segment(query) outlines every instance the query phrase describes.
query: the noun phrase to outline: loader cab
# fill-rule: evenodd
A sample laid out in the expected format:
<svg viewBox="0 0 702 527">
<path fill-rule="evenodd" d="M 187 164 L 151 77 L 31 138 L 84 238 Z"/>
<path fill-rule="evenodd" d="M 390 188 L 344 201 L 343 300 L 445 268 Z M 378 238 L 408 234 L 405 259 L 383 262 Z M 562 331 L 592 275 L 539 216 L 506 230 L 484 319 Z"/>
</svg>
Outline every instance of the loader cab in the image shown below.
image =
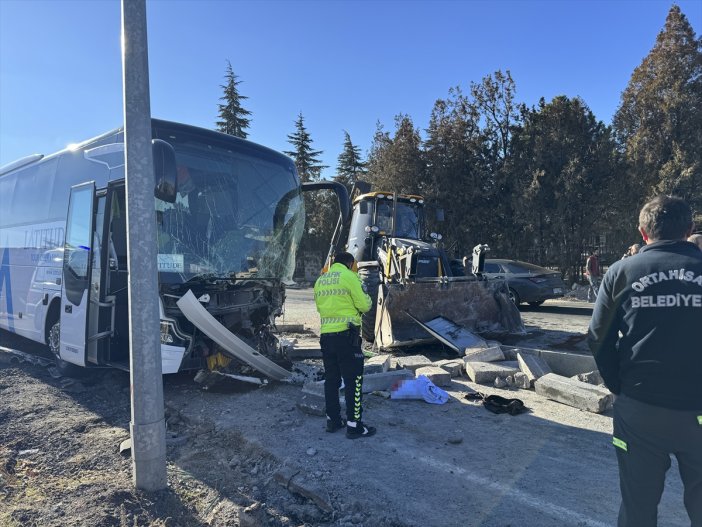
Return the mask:
<svg viewBox="0 0 702 527">
<path fill-rule="evenodd" d="M 346 250 L 353 254 L 357 261 L 367 261 L 374 260 L 379 242 L 385 237 L 403 238 L 413 240 L 422 240 L 425 236 L 424 200 L 421 196 L 413 195 L 395 195 L 384 192 L 373 192 L 358 196 L 354 200 L 347 247 Z"/>
</svg>

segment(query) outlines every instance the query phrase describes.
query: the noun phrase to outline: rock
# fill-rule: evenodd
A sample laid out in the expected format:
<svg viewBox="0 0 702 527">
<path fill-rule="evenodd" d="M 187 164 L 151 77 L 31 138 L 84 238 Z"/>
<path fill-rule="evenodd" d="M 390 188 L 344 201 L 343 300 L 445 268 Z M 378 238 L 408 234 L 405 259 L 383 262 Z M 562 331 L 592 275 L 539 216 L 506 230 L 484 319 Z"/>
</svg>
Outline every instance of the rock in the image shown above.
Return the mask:
<svg viewBox="0 0 702 527">
<path fill-rule="evenodd" d="M 448 443 L 451 444 L 459 444 L 463 442 L 463 437 L 459 436 L 450 436 L 447 440 Z"/>
<path fill-rule="evenodd" d="M 311 447 L 306 450 L 306 454 L 309 456 L 313 456 L 317 454 L 317 450 L 315 448 Z"/>
<path fill-rule="evenodd" d="M 511 374 L 510 376 L 505 377 L 505 385 L 509 387 L 514 386 L 515 382 L 514 378 Z"/>
<path fill-rule="evenodd" d="M 310 415 L 319 416 L 325 416 L 325 402 L 323 397 L 311 395 L 304 395 L 297 404 L 297 408 L 301 411 Z"/>
<path fill-rule="evenodd" d="M 604 381 L 599 371 L 595 370 L 590 372 L 584 373 L 579 374 L 571 378 L 573 378 L 586 383 L 596 385 L 603 385 Z"/>
<path fill-rule="evenodd" d="M 496 377 L 494 381 L 494 386 L 497 388 L 503 388 L 507 386 L 507 383 L 504 378 L 498 377 Z"/>
<path fill-rule="evenodd" d="M 514 383 L 517 388 L 527 389 L 531 388 L 531 383 L 528 376 L 522 372 L 518 372 L 514 374 Z"/>
</svg>

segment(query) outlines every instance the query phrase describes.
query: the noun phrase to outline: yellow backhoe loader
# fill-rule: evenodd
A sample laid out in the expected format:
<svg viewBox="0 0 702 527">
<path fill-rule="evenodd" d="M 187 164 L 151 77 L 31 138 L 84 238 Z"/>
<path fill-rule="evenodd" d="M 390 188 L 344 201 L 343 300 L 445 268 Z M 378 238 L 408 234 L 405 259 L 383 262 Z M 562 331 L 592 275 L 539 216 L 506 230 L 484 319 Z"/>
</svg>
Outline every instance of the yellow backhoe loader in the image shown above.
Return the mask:
<svg viewBox="0 0 702 527">
<path fill-rule="evenodd" d="M 361 281 L 374 302 L 372 308 L 362 318 L 362 333 L 365 340 L 374 343 L 380 348 L 404 347 L 430 342 L 435 338 L 420 324 L 439 317 L 447 318 L 456 325 L 487 338 L 497 338 L 510 334 L 524 334 L 525 330 L 518 309 L 509 298 L 507 284 L 502 280 L 487 280 L 482 275 L 482 267 L 487 246 L 478 244 L 474 250 L 471 269 L 464 273 L 452 272 L 449 259 L 440 244 L 441 235 L 427 232 L 423 197 L 418 195 L 400 195 L 390 192 L 369 192 L 370 186 L 359 181 L 352 192 L 352 214 L 348 225 L 337 224 L 329 254 L 341 247 L 355 256 Z M 348 233 L 345 243 L 341 243 L 342 233 Z"/>
</svg>

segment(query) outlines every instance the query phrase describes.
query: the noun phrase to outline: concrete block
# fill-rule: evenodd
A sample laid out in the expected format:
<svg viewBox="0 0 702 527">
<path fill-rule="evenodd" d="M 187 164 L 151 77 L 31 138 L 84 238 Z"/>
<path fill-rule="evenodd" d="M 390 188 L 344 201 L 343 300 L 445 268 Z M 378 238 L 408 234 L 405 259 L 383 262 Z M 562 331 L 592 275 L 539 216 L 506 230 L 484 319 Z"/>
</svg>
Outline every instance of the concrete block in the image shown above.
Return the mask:
<svg viewBox="0 0 702 527">
<path fill-rule="evenodd" d="M 613 396 L 607 389 L 592 385 L 552 373 L 548 373 L 537 380 L 534 384 L 535 389 L 537 393 L 549 399 L 583 410 L 589 411 L 595 413 L 602 413 L 612 406 Z"/>
<path fill-rule="evenodd" d="M 366 375 L 374 373 L 380 373 L 388 371 L 390 368 L 390 363 L 391 355 L 387 354 L 370 357 L 366 359 L 364 363 L 364 374 Z"/>
<path fill-rule="evenodd" d="M 439 386 L 447 386 L 451 385 L 451 374 L 443 369 L 439 367 L 433 366 L 428 366 L 426 367 L 422 367 L 417 369 L 415 373 L 418 376 L 423 375 L 427 377 L 434 385 Z"/>
<path fill-rule="evenodd" d="M 410 356 L 398 357 L 397 362 L 399 368 L 404 369 L 408 369 L 414 371 L 418 368 L 431 365 L 431 361 L 426 356 L 420 355 Z"/>
<path fill-rule="evenodd" d="M 304 384 L 302 388 L 302 392 L 308 394 L 324 398 L 324 381 L 311 381 L 313 382 L 308 382 Z"/>
<path fill-rule="evenodd" d="M 486 343 L 488 347 L 500 347 L 501 345 L 502 344 L 498 341 L 494 340 L 487 340 Z"/>
<path fill-rule="evenodd" d="M 497 377 L 504 378 L 518 372 L 518 369 L 487 362 L 466 362 L 465 365 L 466 372 L 468 376 L 473 382 L 480 383 L 493 383 Z"/>
<path fill-rule="evenodd" d="M 516 359 L 518 352 L 525 356 L 527 355 L 540 357 L 551 368 L 552 372 L 563 376 L 570 377 L 582 373 L 596 370 L 597 366 L 592 356 L 568 352 L 515 347 L 511 346 L 503 346 L 502 348 L 506 357 L 510 359 Z"/>
<path fill-rule="evenodd" d="M 546 374 L 551 373 L 551 369 L 545 361 L 539 357 L 534 355 L 518 353 L 517 356 L 519 367 L 522 373 L 526 374 L 531 384 L 537 379 Z"/>
<path fill-rule="evenodd" d="M 463 361 L 446 359 L 447 360 L 442 360 L 433 362 L 432 365 L 436 367 L 439 367 L 450 373 L 452 377 L 461 377 L 464 367 Z"/>
<path fill-rule="evenodd" d="M 516 387 L 523 389 L 527 389 L 531 388 L 531 382 L 526 374 L 522 372 L 514 373 L 514 383 Z"/>
<path fill-rule="evenodd" d="M 318 345 L 315 347 L 297 347 L 289 348 L 286 353 L 289 360 L 293 361 L 314 358 L 322 358 L 322 353 L 321 349 Z"/>
<path fill-rule="evenodd" d="M 605 383 L 599 371 L 595 370 L 590 372 L 579 374 L 577 376 L 571 377 L 585 383 L 595 385 L 601 385 Z"/>
<path fill-rule="evenodd" d="M 305 328 L 304 324 L 277 324 L 276 327 L 280 333 L 305 333 Z"/>
<path fill-rule="evenodd" d="M 394 384 L 402 380 L 414 378 L 414 373 L 412 370 L 403 369 L 367 375 L 364 375 L 362 391 L 364 393 L 368 393 L 376 391 L 389 391 Z"/>
<path fill-rule="evenodd" d="M 499 345 L 487 348 L 465 348 L 465 354 L 464 361 L 479 362 L 485 362 L 504 361 L 505 357 Z"/>
</svg>

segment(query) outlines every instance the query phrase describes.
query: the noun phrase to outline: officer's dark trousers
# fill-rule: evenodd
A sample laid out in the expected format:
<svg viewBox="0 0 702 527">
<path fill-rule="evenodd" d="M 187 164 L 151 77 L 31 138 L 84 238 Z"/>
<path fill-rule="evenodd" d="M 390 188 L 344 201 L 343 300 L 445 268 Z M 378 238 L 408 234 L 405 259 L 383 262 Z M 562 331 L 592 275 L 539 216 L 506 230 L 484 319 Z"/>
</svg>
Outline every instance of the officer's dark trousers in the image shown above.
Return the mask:
<svg viewBox="0 0 702 527">
<path fill-rule="evenodd" d="M 361 403 L 363 375 L 363 357 L 357 332 L 345 331 L 344 332 L 321 334 L 320 341 L 325 371 L 325 394 L 326 414 L 333 420 L 339 419 L 340 414 L 339 393 L 342 377 L 345 385 L 346 416 L 348 421 L 360 421 L 362 413 Z"/>
<path fill-rule="evenodd" d="M 664 487 L 665 475 L 671 464 L 670 455 L 676 455 L 684 488 L 684 503 L 693 527 L 702 527 L 702 421 L 702 412 L 672 410 L 643 403 L 622 395 L 617 397 L 614 406 L 614 441 L 619 467 L 622 500 L 618 523 L 618 527 L 648 527 L 657 525 L 657 509 Z"/>
</svg>

